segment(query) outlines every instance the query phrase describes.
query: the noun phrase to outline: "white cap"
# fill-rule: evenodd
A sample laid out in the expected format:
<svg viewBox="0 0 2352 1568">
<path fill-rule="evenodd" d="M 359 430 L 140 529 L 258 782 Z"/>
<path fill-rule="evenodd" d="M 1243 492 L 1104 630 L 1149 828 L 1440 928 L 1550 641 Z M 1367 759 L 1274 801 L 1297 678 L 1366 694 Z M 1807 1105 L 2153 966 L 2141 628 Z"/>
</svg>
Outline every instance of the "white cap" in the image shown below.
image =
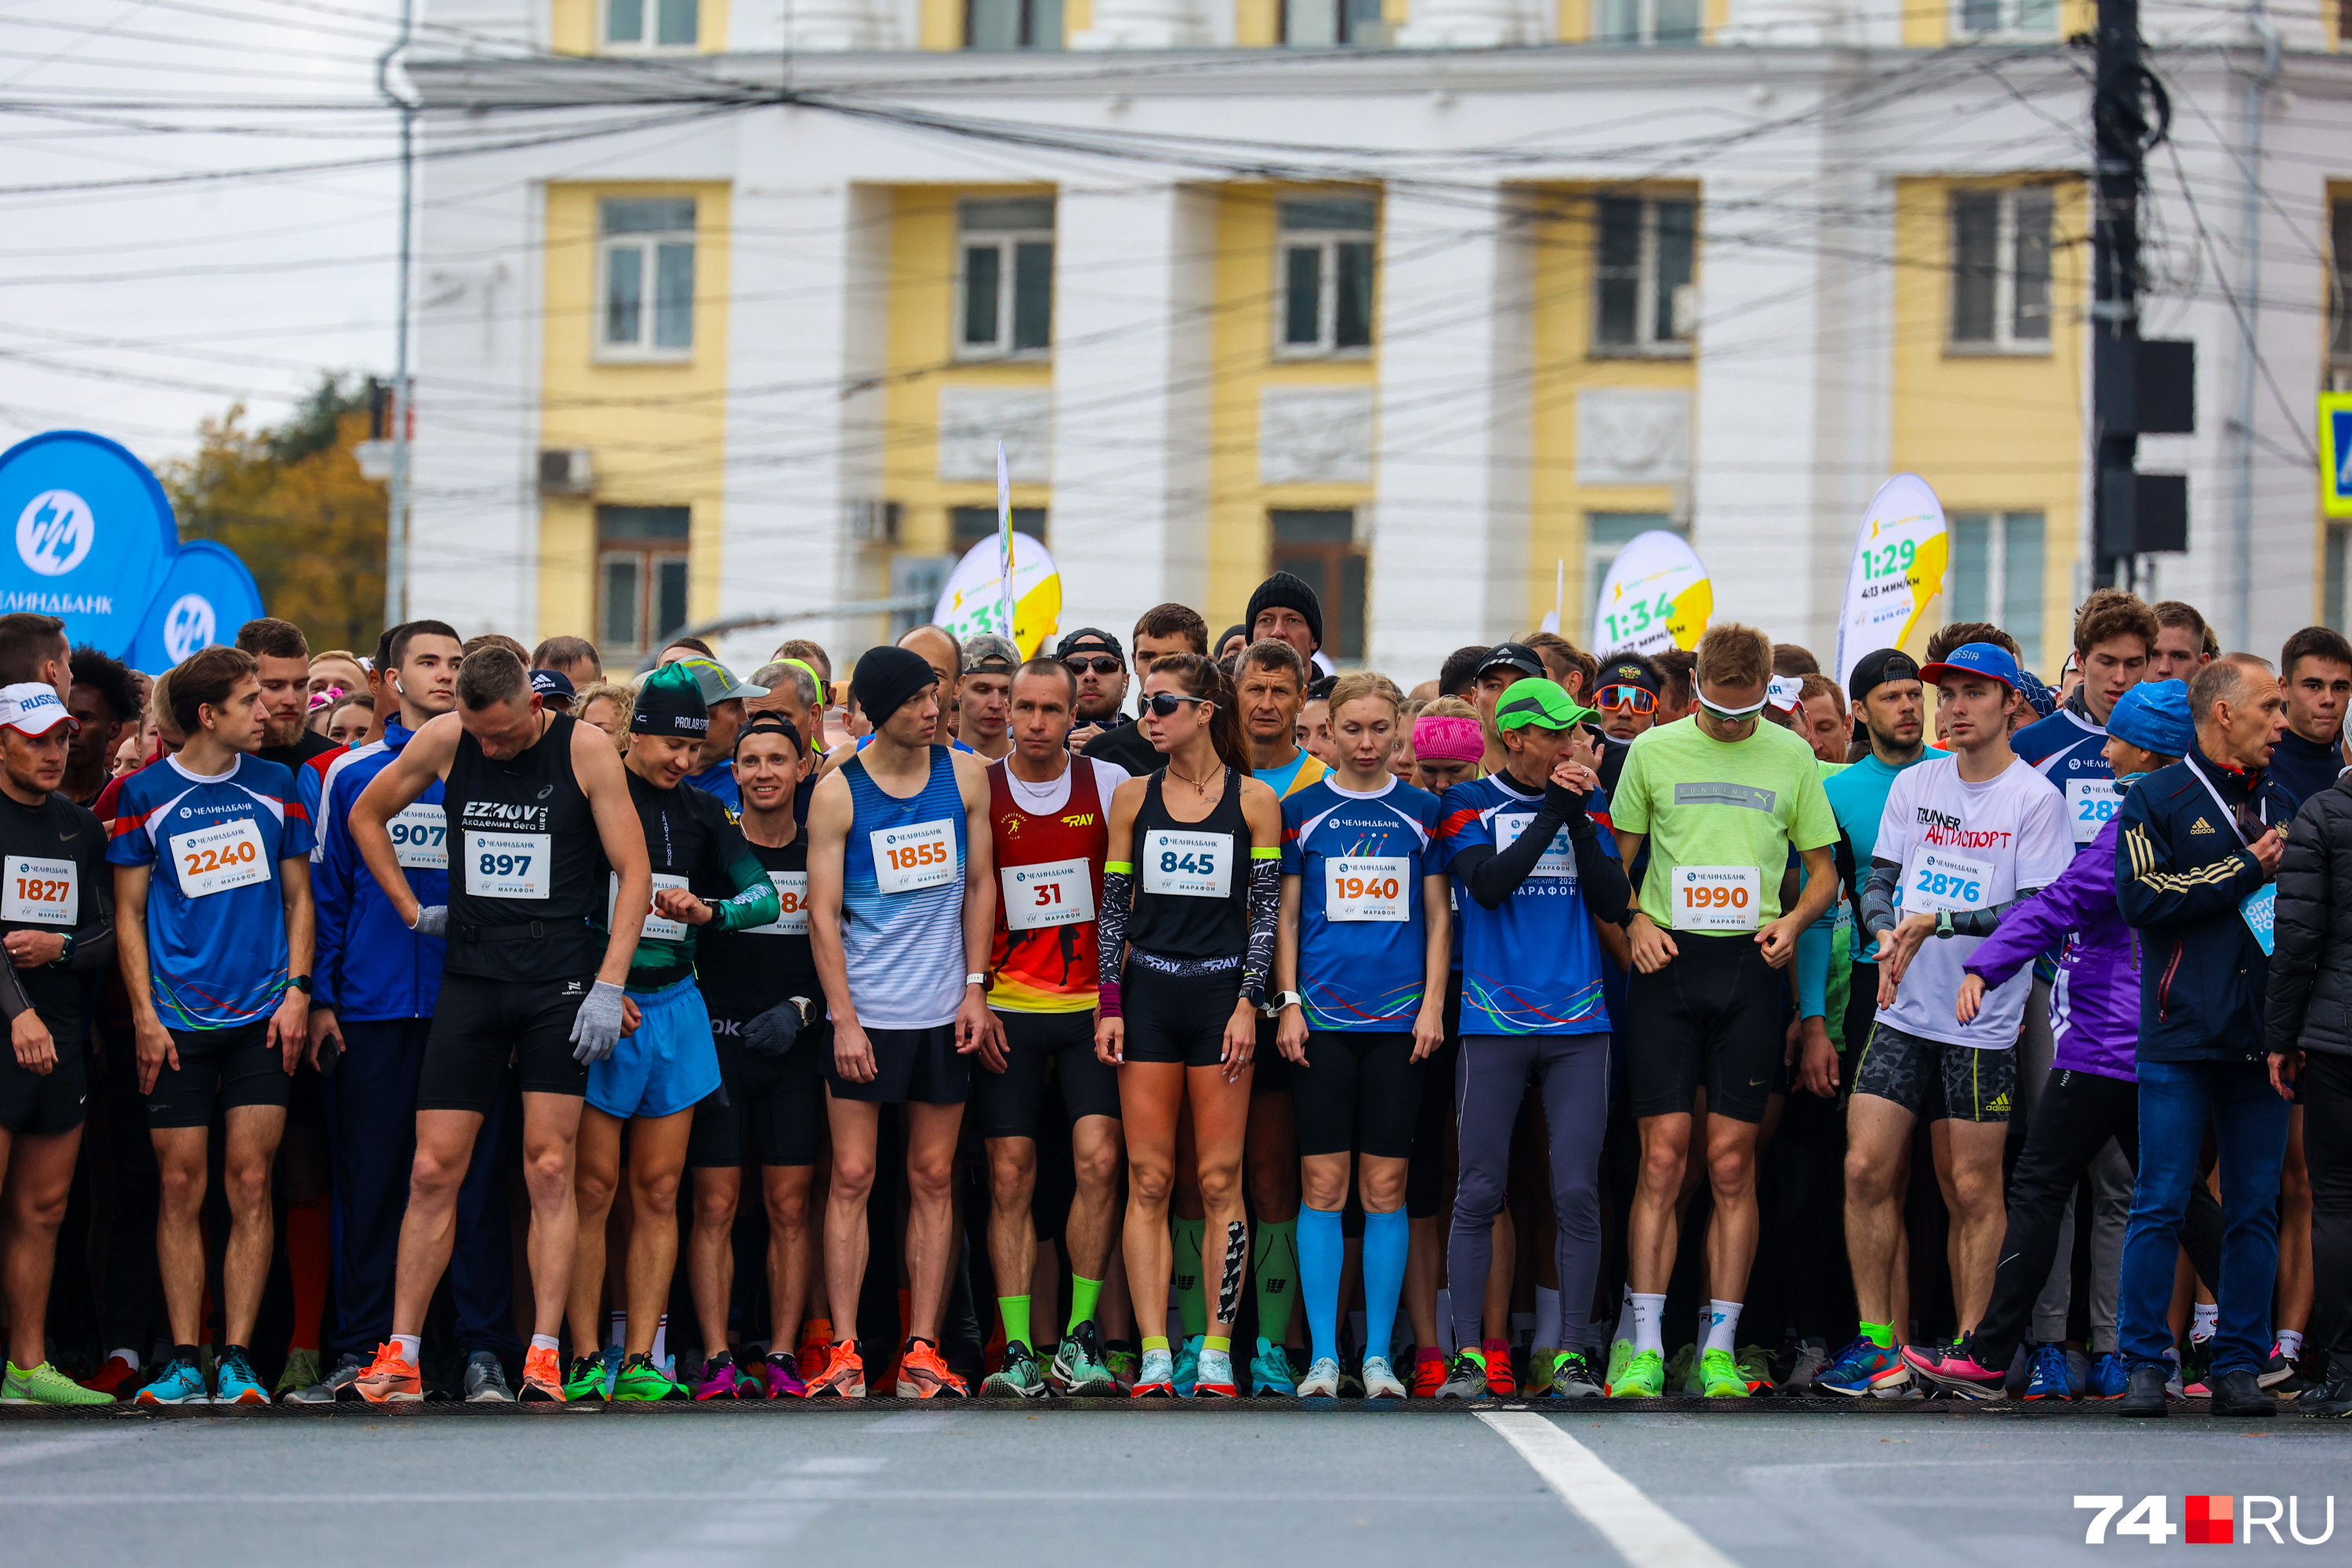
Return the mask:
<svg viewBox="0 0 2352 1568">
<path fill-rule="evenodd" d="M 14 728 L 28 735 L 42 735 L 60 722 L 79 728 L 50 685 L 28 681 L 0 688 L 0 727 Z"/>
<path fill-rule="evenodd" d="M 1793 711 L 1801 706 L 1802 678 L 1774 676 L 1768 681 L 1767 700 L 1783 710 Z"/>
</svg>

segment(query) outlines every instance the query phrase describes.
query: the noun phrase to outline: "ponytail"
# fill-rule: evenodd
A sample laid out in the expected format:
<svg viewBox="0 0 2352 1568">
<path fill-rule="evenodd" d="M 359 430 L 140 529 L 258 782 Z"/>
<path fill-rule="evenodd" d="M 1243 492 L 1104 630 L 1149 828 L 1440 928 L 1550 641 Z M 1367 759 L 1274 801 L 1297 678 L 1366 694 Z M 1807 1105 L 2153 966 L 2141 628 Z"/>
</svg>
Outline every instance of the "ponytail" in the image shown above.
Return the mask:
<svg viewBox="0 0 2352 1568">
<path fill-rule="evenodd" d="M 1236 692 L 1231 678 L 1221 665 L 1198 653 L 1174 653 L 1155 658 L 1148 674 L 1171 674 L 1179 679 L 1186 693 L 1213 706 L 1209 734 L 1222 763 L 1244 774 L 1250 772 L 1249 754 Z"/>
</svg>

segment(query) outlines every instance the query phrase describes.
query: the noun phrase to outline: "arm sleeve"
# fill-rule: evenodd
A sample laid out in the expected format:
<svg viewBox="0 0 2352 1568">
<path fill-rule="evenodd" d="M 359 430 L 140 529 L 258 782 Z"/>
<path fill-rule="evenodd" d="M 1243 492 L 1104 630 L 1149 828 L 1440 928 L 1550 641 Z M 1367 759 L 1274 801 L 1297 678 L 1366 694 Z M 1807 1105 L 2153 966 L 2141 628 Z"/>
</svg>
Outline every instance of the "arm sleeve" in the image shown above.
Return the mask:
<svg viewBox="0 0 2352 1568">
<path fill-rule="evenodd" d="M 1874 937 L 1894 927 L 1898 922 L 1895 900 L 1901 875 L 1900 864 L 1874 857 L 1861 900 L 1861 912 L 1864 930 Z"/>
<path fill-rule="evenodd" d="M 12 1023 L 21 1014 L 32 1010 L 34 1005 L 22 985 L 15 965 L 0 960 L 0 1018 Z"/>
<path fill-rule="evenodd" d="M 2199 920 L 2234 910 L 2240 900 L 2261 886 L 2263 879 L 2258 863 L 2227 834 L 2217 836 L 2221 843 L 2234 846 L 2225 853 L 2188 869 L 2177 869 L 2166 826 L 2144 803 L 2146 785 L 2132 791 L 2117 818 L 2124 823 L 2118 836 L 2116 868 L 2117 905 L 2126 923 L 2137 929 L 2157 929 Z"/>
<path fill-rule="evenodd" d="M 725 873 L 738 892 L 715 907 L 715 925 L 721 931 L 731 931 L 774 923 L 781 916 L 781 900 L 772 881 L 750 850 L 739 829 L 730 823 L 729 838 L 720 840 L 726 857 Z"/>
<path fill-rule="evenodd" d="M 352 842 L 348 829 L 340 829 L 331 815 L 331 793 L 322 795 L 311 874 L 314 911 L 313 1005 L 331 1008 L 338 1007 L 340 961 L 345 943 L 345 920 L 349 910 L 352 889 L 348 854 Z M 350 775 L 348 768 L 327 784 L 342 784 Z"/>
<path fill-rule="evenodd" d="M 1798 1017 L 1826 1016 L 1827 982 L 1835 928 L 1833 920 L 1817 920 L 1800 933 L 1796 961 L 1795 986 Z"/>
<path fill-rule="evenodd" d="M 100 853 L 94 848 L 85 856 L 81 869 L 82 885 L 78 925 L 73 929 L 74 956 L 66 967 L 72 972 L 112 967 L 115 961 L 115 935 L 111 916 L 110 887 L 112 879 Z"/>
<path fill-rule="evenodd" d="M 1527 880 L 1562 827 L 1570 826 L 1571 817 L 1585 817 L 1588 837 L 1591 824 L 1575 795 L 1548 783 L 1543 802 L 1527 828 L 1512 845 L 1499 850 L 1486 845 L 1467 845 L 1454 854 L 1451 868 L 1483 908 L 1498 909 Z M 1580 876 L 1584 868 L 1580 855 Z"/>
<path fill-rule="evenodd" d="M 2326 814 L 2315 808 L 2322 797 L 2316 796 L 2298 816 L 2288 837 L 2277 873 L 2273 931 L 2273 951 L 2269 963 L 2265 1017 L 2267 1050 L 2284 1053 L 2298 1048 L 2319 962 L 2324 954 L 2331 914 L 2330 880 L 2331 849 Z"/>
<path fill-rule="evenodd" d="M 1631 909 L 1633 894 L 1626 870 L 1615 853 L 1613 833 L 1605 833 L 1589 811 L 1578 810 L 1569 823 L 1581 887 L 1589 912 L 1606 924 L 1623 924 Z"/>
<path fill-rule="evenodd" d="M 1275 856 L 1255 855 L 1251 862 L 1247 904 L 1248 917 L 1247 938 L 1241 980 L 1242 994 L 1256 1005 L 1263 1006 L 1274 955 L 1280 901 L 1281 863 Z"/>
<path fill-rule="evenodd" d="M 1950 924 L 1955 936 L 1988 937 L 1992 934 L 2006 915 L 2042 889 L 2021 888 L 2015 898 L 2006 902 L 1975 910 L 1952 912 Z"/>
<path fill-rule="evenodd" d="M 1097 919 L 1099 1010 L 1104 1016 L 1120 1016 L 1120 983 L 1128 922 L 1131 908 L 1133 882 L 1131 865 L 1127 862 L 1109 862 L 1106 867 L 1102 886 L 1102 901 Z"/>
</svg>

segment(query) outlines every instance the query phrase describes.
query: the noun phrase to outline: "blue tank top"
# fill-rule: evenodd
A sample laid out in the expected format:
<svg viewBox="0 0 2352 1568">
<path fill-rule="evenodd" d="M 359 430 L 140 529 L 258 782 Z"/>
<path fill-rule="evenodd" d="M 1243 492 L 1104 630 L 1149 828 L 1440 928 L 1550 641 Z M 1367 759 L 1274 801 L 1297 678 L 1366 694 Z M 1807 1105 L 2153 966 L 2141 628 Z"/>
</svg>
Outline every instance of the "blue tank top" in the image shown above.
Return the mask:
<svg viewBox="0 0 2352 1568">
<path fill-rule="evenodd" d="M 929 776 L 918 795 L 901 800 L 880 788 L 856 756 L 841 769 L 853 795 L 853 815 L 844 860 L 843 934 L 848 984 L 862 1027 L 904 1029 L 934 1027 L 952 1023 L 964 994 L 966 966 L 961 923 L 967 854 L 967 818 L 949 748 L 933 744 Z"/>
</svg>

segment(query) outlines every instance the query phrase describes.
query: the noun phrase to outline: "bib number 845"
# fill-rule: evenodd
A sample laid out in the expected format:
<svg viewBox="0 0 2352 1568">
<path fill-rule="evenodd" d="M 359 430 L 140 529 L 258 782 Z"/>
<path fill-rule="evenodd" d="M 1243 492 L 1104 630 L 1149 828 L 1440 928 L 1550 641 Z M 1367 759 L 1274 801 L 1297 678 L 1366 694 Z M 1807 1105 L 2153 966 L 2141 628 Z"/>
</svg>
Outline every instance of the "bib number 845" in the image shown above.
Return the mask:
<svg viewBox="0 0 2352 1568">
<path fill-rule="evenodd" d="M 1160 860 L 1160 870 L 1164 873 L 1187 873 L 1203 877 L 1214 876 L 1216 869 L 1216 859 L 1213 852 L 1185 853 L 1180 856 L 1175 850 L 1162 852 Z"/>
</svg>

